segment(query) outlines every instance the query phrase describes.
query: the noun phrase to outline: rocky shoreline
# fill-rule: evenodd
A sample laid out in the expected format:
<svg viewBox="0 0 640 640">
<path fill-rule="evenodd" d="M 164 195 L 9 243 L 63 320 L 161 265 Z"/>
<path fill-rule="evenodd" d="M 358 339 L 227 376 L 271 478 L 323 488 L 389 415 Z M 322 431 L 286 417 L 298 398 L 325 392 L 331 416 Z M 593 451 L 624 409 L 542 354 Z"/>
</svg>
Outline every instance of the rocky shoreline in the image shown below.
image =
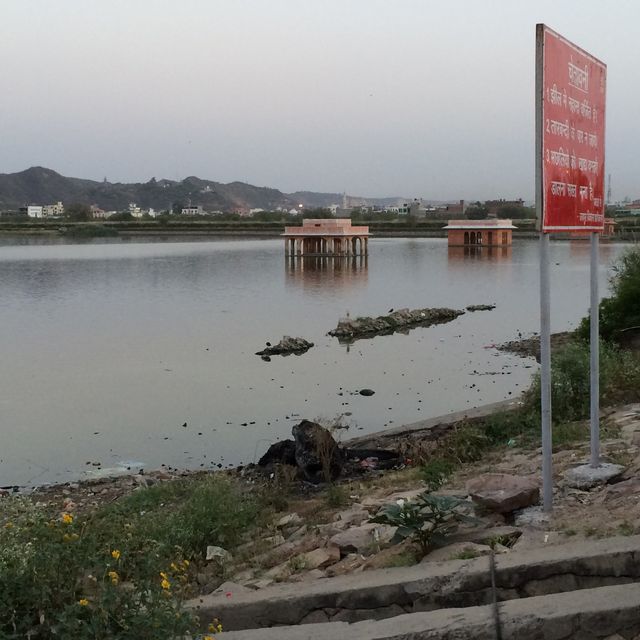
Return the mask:
<svg viewBox="0 0 640 640">
<path fill-rule="evenodd" d="M 540 362 L 540 337 L 537 333 L 529 337 L 507 342 L 497 346 L 499 350 L 516 354 L 522 357 L 535 357 L 538 363 Z M 567 344 L 571 340 L 572 332 L 567 331 L 551 334 L 551 345 L 552 351 Z"/>
</svg>

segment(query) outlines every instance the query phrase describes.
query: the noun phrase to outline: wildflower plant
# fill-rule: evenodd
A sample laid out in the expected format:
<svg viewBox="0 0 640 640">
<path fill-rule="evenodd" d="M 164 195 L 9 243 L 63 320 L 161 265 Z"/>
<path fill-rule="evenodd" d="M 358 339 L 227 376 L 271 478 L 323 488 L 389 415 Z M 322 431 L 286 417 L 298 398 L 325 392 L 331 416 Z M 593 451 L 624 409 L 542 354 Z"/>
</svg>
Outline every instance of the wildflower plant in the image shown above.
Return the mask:
<svg viewBox="0 0 640 640">
<path fill-rule="evenodd" d="M 392 542 L 397 543 L 409 538 L 418 544 L 422 555 L 426 555 L 431 545 L 444 543 L 446 536 L 454 532 L 461 522 L 475 522 L 475 519 L 464 513 L 464 508 L 468 506 L 466 501 L 447 496 L 435 496 L 426 491 L 413 500 L 407 500 L 401 499 L 391 504 L 384 506 L 370 521 L 376 523 L 385 524 L 397 527 Z"/>
<path fill-rule="evenodd" d="M 0 639 L 30 638 L 41 640 L 70 637 L 76 640 L 150 640 L 196 636 L 200 625 L 194 614 L 183 607 L 184 601 L 195 595 L 189 576 L 194 573 L 190 561 L 200 562 L 209 543 L 229 547 L 241 542 L 243 533 L 260 522 L 261 508 L 257 498 L 225 479 L 207 478 L 195 481 L 187 479 L 143 489 L 88 514 L 52 512 L 49 507 L 37 505 L 25 497 L 0 498 Z M 219 622 L 210 634 L 220 633 Z"/>
</svg>

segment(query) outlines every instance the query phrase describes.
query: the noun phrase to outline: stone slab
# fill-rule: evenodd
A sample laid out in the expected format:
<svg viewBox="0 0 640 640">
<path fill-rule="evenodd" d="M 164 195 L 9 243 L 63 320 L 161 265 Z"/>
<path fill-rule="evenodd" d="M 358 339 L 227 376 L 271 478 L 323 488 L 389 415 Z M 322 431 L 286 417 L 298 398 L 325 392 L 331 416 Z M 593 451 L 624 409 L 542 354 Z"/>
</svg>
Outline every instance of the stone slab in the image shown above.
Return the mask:
<svg viewBox="0 0 640 640">
<path fill-rule="evenodd" d="M 330 610 L 332 618 L 342 610 L 358 610 L 362 619 L 374 614 L 373 610 L 396 605 L 413 612 L 489 604 L 492 600 L 491 582 L 488 557 L 474 559 L 434 562 L 408 567 L 375 570 L 320 580 L 310 584 L 280 584 L 256 591 L 238 594 L 231 600 L 212 594 L 192 600 L 187 605 L 200 613 L 203 620 L 219 617 L 228 630 L 298 624 L 315 611 Z M 616 538 L 583 541 L 495 556 L 496 584 L 500 598 L 504 600 L 543 593 L 556 593 L 568 588 L 588 589 L 605 584 L 621 584 L 640 579 L 640 536 L 621 536 Z"/>
<path fill-rule="evenodd" d="M 611 463 L 601 462 L 598 467 L 593 467 L 588 464 L 578 466 L 570 469 L 565 472 L 564 477 L 565 483 L 569 486 L 578 489 L 586 490 L 597 486 L 606 484 L 617 477 L 621 476 L 625 469 L 623 466 Z"/>
<path fill-rule="evenodd" d="M 640 583 L 630 585 L 614 586 L 508 601 L 499 604 L 499 618 L 502 637 L 523 640 L 603 640 L 617 633 L 623 633 L 623 638 L 632 638 L 640 632 Z M 227 640 L 334 640 L 338 638 L 359 640 L 496 640 L 496 628 L 493 607 L 482 606 L 398 615 L 378 621 L 369 620 L 353 623 L 333 622 L 224 633 Z"/>
<path fill-rule="evenodd" d="M 473 502 L 493 512 L 505 514 L 537 504 L 539 500 L 539 482 L 537 478 L 528 476 L 521 476 L 505 473 L 487 473 L 471 479 L 467 483 L 466 488 Z"/>
</svg>

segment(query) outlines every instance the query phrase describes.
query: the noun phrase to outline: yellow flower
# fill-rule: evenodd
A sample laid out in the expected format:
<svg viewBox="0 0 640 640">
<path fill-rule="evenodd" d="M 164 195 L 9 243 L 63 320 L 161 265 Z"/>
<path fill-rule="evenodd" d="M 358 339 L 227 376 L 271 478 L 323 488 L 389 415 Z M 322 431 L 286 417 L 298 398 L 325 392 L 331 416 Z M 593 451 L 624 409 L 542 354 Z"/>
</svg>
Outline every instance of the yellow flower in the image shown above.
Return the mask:
<svg viewBox="0 0 640 640">
<path fill-rule="evenodd" d="M 73 521 L 73 517 L 71 514 L 67 513 L 63 513 L 62 516 L 62 520 L 64 524 L 71 524 Z"/>
<path fill-rule="evenodd" d="M 111 551 L 111 555 L 113 559 L 118 560 L 120 559 L 121 553 L 119 550 L 115 549 Z"/>
<path fill-rule="evenodd" d="M 221 633 L 223 630 L 222 624 L 220 622 L 216 617 L 208 626 L 208 631 L 212 632 L 213 633 Z"/>
<path fill-rule="evenodd" d="M 188 567 L 190 563 L 189 561 L 185 559 L 185 560 L 182 561 L 184 566 L 187 567 Z"/>
<path fill-rule="evenodd" d="M 112 584 L 117 585 L 119 580 L 119 576 L 117 572 L 115 571 L 109 571 L 107 575 L 111 580 Z"/>
<path fill-rule="evenodd" d="M 175 572 L 179 571 L 179 569 L 175 563 L 171 563 L 170 568 Z"/>
<path fill-rule="evenodd" d="M 170 584 L 169 580 L 166 579 L 166 578 L 163 578 L 162 582 L 161 580 L 161 587 L 166 590 L 169 590 L 171 585 Z"/>
<path fill-rule="evenodd" d="M 165 572 L 160 572 L 159 574 L 163 579 L 167 580 L 168 578 L 168 574 Z"/>
<path fill-rule="evenodd" d="M 204 635 L 202 640 L 214 640 L 212 636 L 208 635 Z"/>
<path fill-rule="evenodd" d="M 83 598 L 79 600 L 78 604 L 82 606 L 86 606 L 90 603 L 89 602 L 87 599 Z"/>
</svg>

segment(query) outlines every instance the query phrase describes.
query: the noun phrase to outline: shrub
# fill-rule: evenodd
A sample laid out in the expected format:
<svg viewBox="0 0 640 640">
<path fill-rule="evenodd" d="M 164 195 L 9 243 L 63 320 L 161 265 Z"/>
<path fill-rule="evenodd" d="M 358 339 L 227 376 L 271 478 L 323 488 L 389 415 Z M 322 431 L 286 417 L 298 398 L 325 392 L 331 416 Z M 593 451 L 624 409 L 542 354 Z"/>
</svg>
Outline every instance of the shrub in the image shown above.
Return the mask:
<svg viewBox="0 0 640 640">
<path fill-rule="evenodd" d="M 126 561 L 119 549 L 91 548 L 87 545 L 84 532 L 86 523 L 77 523 L 69 513 L 52 519 L 43 510 L 23 500 L 14 500 L 3 513 L 6 519 L 0 531 L 0 638 L 72 638 L 80 640 L 92 638 L 153 639 L 180 636 L 195 626 L 191 615 L 180 610 L 184 592 L 184 576 L 187 565 L 176 555 L 172 563 L 154 565 L 147 574 L 123 584 Z"/>
<path fill-rule="evenodd" d="M 554 422 L 569 422 L 583 419 L 589 416 L 590 378 L 590 360 L 589 345 L 581 342 L 573 342 L 566 345 L 555 353 L 552 358 L 552 379 L 551 383 L 552 405 L 552 415 Z M 603 405 L 611 404 L 621 401 L 633 401 L 640 397 L 640 361 L 633 353 L 621 350 L 614 345 L 601 340 L 600 345 L 600 400 Z M 538 374 L 527 396 L 527 406 L 533 411 L 539 411 L 540 378 Z"/>
<path fill-rule="evenodd" d="M 602 300 L 599 306 L 600 336 L 608 341 L 617 339 L 619 331 L 626 328 L 640 326 L 640 248 L 634 247 L 627 250 L 613 267 L 613 273 L 610 279 L 612 295 Z M 590 323 L 588 316 L 582 320 L 576 332 L 580 339 L 588 340 Z"/>
<path fill-rule="evenodd" d="M 483 454 L 489 447 L 490 443 L 480 425 L 464 423 L 456 426 L 444 439 L 440 448 L 444 457 L 459 464 L 463 464 L 473 462 L 480 460 Z"/>
<path fill-rule="evenodd" d="M 521 409 L 506 411 L 490 415 L 485 418 L 484 425 L 484 433 L 491 444 L 496 446 L 512 444 L 514 440 L 523 438 L 527 440 L 534 434 L 538 433 L 540 426 L 540 420 L 539 409 L 532 396 L 531 401 L 531 406 Z M 539 396 L 536 401 L 539 403 Z"/>
<path fill-rule="evenodd" d="M 229 549 L 242 542 L 244 533 L 260 522 L 260 498 L 229 481 L 216 477 L 174 481 L 139 490 L 85 517 L 68 514 L 50 514 L 25 499 L 4 499 L 0 528 L 0 638 L 49 638 L 144 640 L 183 637 L 197 628 L 195 617 L 182 609 L 182 602 L 188 595 L 188 578 L 190 559 L 201 559 L 208 545 L 219 545 Z"/>
<path fill-rule="evenodd" d="M 349 495 L 347 489 L 343 486 L 332 483 L 327 487 L 326 498 L 328 506 L 334 508 L 338 508 L 347 505 L 349 502 Z"/>
<path fill-rule="evenodd" d="M 435 457 L 425 463 L 421 468 L 421 474 L 427 486 L 428 491 L 434 491 L 441 487 L 447 480 L 455 468 L 455 463 L 442 457 Z"/>
</svg>

